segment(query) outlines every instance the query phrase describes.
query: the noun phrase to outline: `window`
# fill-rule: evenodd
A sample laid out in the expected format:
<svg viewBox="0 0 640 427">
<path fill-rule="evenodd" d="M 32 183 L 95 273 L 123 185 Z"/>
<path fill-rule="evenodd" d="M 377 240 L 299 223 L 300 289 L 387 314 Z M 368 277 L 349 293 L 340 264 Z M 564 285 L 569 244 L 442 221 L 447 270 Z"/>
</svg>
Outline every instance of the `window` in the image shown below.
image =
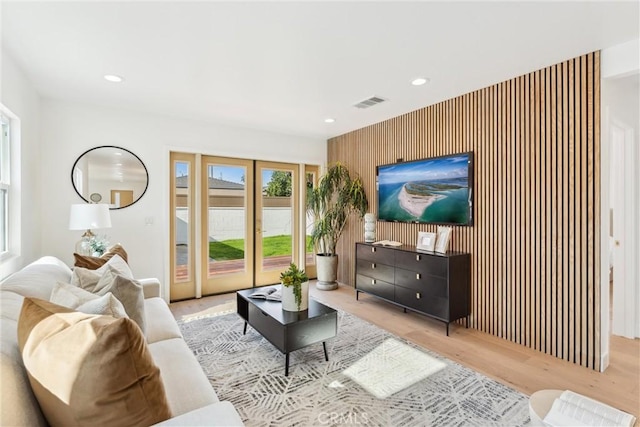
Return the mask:
<svg viewBox="0 0 640 427">
<path fill-rule="evenodd" d="M 6 253 L 9 249 L 9 205 L 10 201 L 9 197 L 10 185 L 10 168 L 11 164 L 10 159 L 11 123 L 10 119 L 5 115 L 0 113 L 0 123 L 1 127 L 0 142 L 0 255 Z"/>
</svg>

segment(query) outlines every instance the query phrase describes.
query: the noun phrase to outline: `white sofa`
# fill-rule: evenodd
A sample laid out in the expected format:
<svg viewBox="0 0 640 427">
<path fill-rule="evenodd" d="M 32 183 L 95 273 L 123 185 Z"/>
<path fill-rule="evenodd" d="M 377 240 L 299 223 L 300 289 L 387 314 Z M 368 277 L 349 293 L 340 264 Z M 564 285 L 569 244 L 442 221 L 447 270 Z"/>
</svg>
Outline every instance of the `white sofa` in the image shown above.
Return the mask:
<svg viewBox="0 0 640 427">
<path fill-rule="evenodd" d="M 145 299 L 145 314 L 147 343 L 155 363 L 159 368 L 173 418 L 165 421 L 159 425 L 189 426 L 193 425 L 222 426 L 244 425 L 232 403 L 225 401 L 220 401 L 193 354 L 184 341 L 177 324 L 165 301 L 160 298 L 160 283 L 155 279 L 142 279 Z M 31 297 L 48 300 L 56 282 L 70 283 L 72 270 L 58 259 L 53 257 L 43 257 L 14 274 L 0 283 L 0 426 L 48 426 L 32 391 L 17 343 L 17 324 L 24 297 Z"/>
</svg>

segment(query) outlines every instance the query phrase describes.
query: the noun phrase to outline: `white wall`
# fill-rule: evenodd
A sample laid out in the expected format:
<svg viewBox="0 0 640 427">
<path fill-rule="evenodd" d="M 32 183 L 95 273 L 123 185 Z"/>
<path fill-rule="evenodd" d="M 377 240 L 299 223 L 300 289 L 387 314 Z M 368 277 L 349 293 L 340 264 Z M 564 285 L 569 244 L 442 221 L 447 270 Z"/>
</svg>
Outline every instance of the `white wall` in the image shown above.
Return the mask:
<svg viewBox="0 0 640 427">
<path fill-rule="evenodd" d="M 18 174 L 12 180 L 11 185 L 19 191 L 19 215 L 12 217 L 10 221 L 10 233 L 18 233 L 20 237 L 19 255 L 5 260 L 0 265 L 0 278 L 6 277 L 28 263 L 34 261 L 40 254 L 40 238 L 41 230 L 40 215 L 42 204 L 39 185 L 40 179 L 39 163 L 40 159 L 39 141 L 40 123 L 40 98 L 30 82 L 22 71 L 8 54 L 2 50 L 0 54 L 1 59 L 0 74 L 0 102 L 20 119 L 20 145 L 13 154 L 20 157 L 20 169 L 11 171 Z"/>
<path fill-rule="evenodd" d="M 111 211 L 112 229 L 98 230 L 98 234 L 107 234 L 112 243 L 121 242 L 130 256 L 130 264 L 137 277 L 159 277 L 164 285 L 168 271 L 169 159 L 170 150 L 231 157 L 323 165 L 326 161 L 326 141 L 222 125 L 114 109 L 49 100 L 42 103 L 42 126 L 43 130 L 41 171 L 43 199 L 48 200 L 42 213 L 43 235 L 43 252 L 56 256 L 71 264 L 75 242 L 79 239 L 80 233 L 68 230 L 69 205 L 80 201 L 71 184 L 71 169 L 77 157 L 90 148 L 102 145 L 116 145 L 132 151 L 145 163 L 149 173 L 149 187 L 142 199 L 131 207 Z M 145 225 L 148 218 L 153 224 Z"/>
</svg>

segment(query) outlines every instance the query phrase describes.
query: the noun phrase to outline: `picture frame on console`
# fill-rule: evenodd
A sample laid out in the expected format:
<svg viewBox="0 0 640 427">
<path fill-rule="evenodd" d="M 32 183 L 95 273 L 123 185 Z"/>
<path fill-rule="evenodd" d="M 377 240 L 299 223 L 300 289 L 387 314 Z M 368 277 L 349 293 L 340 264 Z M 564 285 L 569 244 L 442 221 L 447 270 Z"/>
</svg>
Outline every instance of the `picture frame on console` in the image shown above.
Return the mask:
<svg viewBox="0 0 640 427">
<path fill-rule="evenodd" d="M 430 232 L 418 232 L 418 237 L 416 247 L 419 250 L 434 251 L 436 242 L 436 233 Z"/>
<path fill-rule="evenodd" d="M 451 227 L 439 226 L 437 232 L 437 238 L 435 248 L 435 252 L 442 253 L 446 253 L 449 245 L 451 231 Z"/>
</svg>

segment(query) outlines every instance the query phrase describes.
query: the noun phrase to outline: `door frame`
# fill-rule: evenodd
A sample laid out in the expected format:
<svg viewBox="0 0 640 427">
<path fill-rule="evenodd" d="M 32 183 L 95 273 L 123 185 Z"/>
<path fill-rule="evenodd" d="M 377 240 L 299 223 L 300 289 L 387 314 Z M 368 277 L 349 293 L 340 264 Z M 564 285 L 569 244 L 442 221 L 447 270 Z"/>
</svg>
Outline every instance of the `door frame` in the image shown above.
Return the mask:
<svg viewBox="0 0 640 427">
<path fill-rule="evenodd" d="M 321 167 L 318 165 L 301 165 L 300 184 L 302 189 L 304 187 L 304 196 L 301 201 L 301 221 L 300 229 L 301 229 L 301 252 L 299 261 L 299 265 L 304 265 L 309 278 L 316 278 L 317 274 L 316 255 L 312 247 L 311 256 L 313 260 L 313 264 L 307 264 L 306 259 L 306 245 L 307 217 L 306 198 L 307 186 L 306 177 L 307 173 L 311 173 L 314 174 L 313 187 L 317 186 L 321 171 Z"/>
<path fill-rule="evenodd" d="M 609 126 L 610 171 L 611 187 L 617 190 L 614 199 L 615 206 L 610 206 L 612 224 L 614 232 L 612 245 L 613 261 L 613 312 L 611 328 L 612 335 L 620 335 L 631 339 L 639 337 L 637 311 L 637 249 L 634 244 L 637 233 L 637 213 L 635 212 L 637 192 L 637 178 L 634 174 L 636 166 L 636 148 L 634 142 L 634 128 L 612 119 Z M 609 239 L 604 246 L 609 256 Z"/>
<path fill-rule="evenodd" d="M 177 227 L 174 203 L 176 199 L 175 172 L 175 163 L 180 162 L 190 162 L 190 171 L 188 188 L 194 188 L 189 194 L 188 201 L 189 212 L 188 217 L 188 223 L 195 224 L 195 215 L 198 210 L 198 197 L 191 197 L 192 194 L 197 194 L 198 183 L 195 177 L 198 173 L 199 157 L 195 154 L 171 151 L 168 160 L 171 172 L 169 176 L 169 180 L 168 221 L 169 262 L 167 266 L 168 272 L 166 276 L 166 289 L 164 295 L 166 301 L 172 301 L 201 297 L 198 277 L 199 263 L 195 250 L 198 245 L 198 236 L 196 232 L 196 227 L 192 226 L 188 229 L 187 242 L 188 258 L 187 269 L 190 273 L 189 279 L 175 282 L 176 252 L 174 243 L 176 239 Z M 172 289 L 174 294 L 172 299 Z"/>
</svg>

